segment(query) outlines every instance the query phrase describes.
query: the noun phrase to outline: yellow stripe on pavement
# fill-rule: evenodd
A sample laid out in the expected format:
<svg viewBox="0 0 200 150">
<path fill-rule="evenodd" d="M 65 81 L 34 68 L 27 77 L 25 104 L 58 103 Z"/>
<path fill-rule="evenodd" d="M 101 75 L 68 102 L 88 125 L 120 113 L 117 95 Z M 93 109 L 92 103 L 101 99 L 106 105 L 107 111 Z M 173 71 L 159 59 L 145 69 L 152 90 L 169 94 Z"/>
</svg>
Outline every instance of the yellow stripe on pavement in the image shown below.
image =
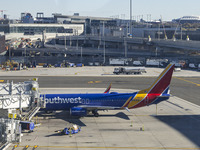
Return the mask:
<svg viewBox="0 0 200 150">
<path fill-rule="evenodd" d="M 182 78 L 176 77 L 174 77 L 174 78 L 185 81 L 186 82 L 193 84 L 197 86 L 200 86 L 200 84 L 187 80 Z"/>
<path fill-rule="evenodd" d="M 38 148 L 52 148 L 56 149 L 54 148 L 61 149 L 61 148 L 64 149 L 62 148 L 69 149 L 73 149 L 71 148 L 78 149 L 82 149 L 80 148 L 85 149 L 167 149 L 171 150 L 169 149 L 174 150 L 176 149 L 181 150 L 196 150 L 200 149 L 200 147 L 114 147 L 98 146 L 100 147 L 94 146 L 38 146 Z M 21 145 L 20 145 L 17 147 L 26 147 Z M 30 146 L 28 147 L 33 147 L 34 149 L 34 146 Z M 12 147 L 11 145 L 10 147 Z"/>
</svg>

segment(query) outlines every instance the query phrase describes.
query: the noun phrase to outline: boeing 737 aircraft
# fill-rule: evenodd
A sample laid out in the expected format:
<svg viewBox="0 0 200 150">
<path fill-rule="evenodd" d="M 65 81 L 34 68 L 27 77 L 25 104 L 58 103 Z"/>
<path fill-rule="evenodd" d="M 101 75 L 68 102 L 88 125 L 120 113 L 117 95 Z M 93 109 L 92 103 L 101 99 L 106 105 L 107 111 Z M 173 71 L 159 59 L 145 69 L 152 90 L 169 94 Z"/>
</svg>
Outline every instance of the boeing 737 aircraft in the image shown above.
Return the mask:
<svg viewBox="0 0 200 150">
<path fill-rule="evenodd" d="M 171 80 L 174 68 L 174 65 L 170 64 L 169 64 L 152 85 L 148 88 L 137 92 L 131 93 L 125 93 L 109 92 L 111 87 L 111 85 L 108 87 L 104 93 L 90 94 L 49 94 L 41 95 L 45 101 L 46 103 L 46 111 L 65 110 L 69 110 L 71 114 L 71 115 L 78 116 L 86 116 L 89 112 L 93 112 L 94 116 L 99 116 L 98 111 L 101 110 L 127 109 L 126 110 L 146 106 L 153 104 L 156 104 L 162 101 L 169 99 L 170 96 L 169 91 L 169 87 Z"/>
</svg>

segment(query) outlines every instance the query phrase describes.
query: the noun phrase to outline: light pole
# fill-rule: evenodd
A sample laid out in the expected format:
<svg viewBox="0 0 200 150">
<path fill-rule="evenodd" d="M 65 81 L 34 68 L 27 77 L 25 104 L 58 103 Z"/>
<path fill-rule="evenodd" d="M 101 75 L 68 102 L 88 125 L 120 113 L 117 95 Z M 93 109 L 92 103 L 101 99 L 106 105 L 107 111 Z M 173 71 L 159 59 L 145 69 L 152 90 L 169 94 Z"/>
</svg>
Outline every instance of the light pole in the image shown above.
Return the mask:
<svg viewBox="0 0 200 150">
<path fill-rule="evenodd" d="M 103 20 L 103 33 L 104 45 L 104 60 L 103 64 L 105 64 L 106 61 L 105 54 L 106 56 L 105 51 L 105 38 L 104 34 L 105 22 Z"/>
<path fill-rule="evenodd" d="M 158 40 L 160 40 L 160 23 L 159 21 L 159 25 L 158 34 Z"/>
<path fill-rule="evenodd" d="M 82 45 L 81 47 L 81 64 L 82 62 Z"/>
<path fill-rule="evenodd" d="M 72 44 L 71 38 L 71 34 L 70 36 L 70 49 Z"/>
<path fill-rule="evenodd" d="M 26 66 L 26 46 L 25 44 L 24 55 L 24 63 Z"/>
<path fill-rule="evenodd" d="M 66 31 L 65 32 L 65 36 L 64 40 L 65 40 L 64 42 L 65 46 L 65 51 L 67 49 L 66 46 Z"/>
<path fill-rule="evenodd" d="M 125 50 L 124 55 L 126 59 L 127 57 L 127 44 L 126 37 L 124 37 L 124 42 Z"/>
<path fill-rule="evenodd" d="M 182 39 L 182 24 L 180 25 L 181 33 L 181 41 Z"/>
<path fill-rule="evenodd" d="M 105 38 L 104 41 L 104 65 L 106 60 L 105 59 Z"/>
<path fill-rule="evenodd" d="M 132 36 L 132 0 L 130 0 L 130 28 L 129 26 L 130 31 L 129 31 Z"/>
<path fill-rule="evenodd" d="M 77 51 L 79 48 L 79 44 L 78 46 L 79 40 L 78 30 L 76 30 L 77 34 L 77 41 L 76 45 L 77 43 L 76 47 Z"/>
</svg>

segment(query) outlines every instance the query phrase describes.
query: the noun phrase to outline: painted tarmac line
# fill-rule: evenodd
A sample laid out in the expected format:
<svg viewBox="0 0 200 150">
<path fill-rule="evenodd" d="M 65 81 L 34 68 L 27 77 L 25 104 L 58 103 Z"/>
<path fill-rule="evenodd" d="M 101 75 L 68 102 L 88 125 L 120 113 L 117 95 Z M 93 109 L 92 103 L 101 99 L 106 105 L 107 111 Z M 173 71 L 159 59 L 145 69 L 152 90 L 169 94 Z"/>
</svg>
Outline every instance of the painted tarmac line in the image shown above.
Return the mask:
<svg viewBox="0 0 200 150">
<path fill-rule="evenodd" d="M 103 81 L 89 81 L 88 83 L 90 84 L 97 83 L 101 83 Z"/>
<path fill-rule="evenodd" d="M 70 149 L 74 148 L 75 149 L 146 149 L 144 150 L 149 149 L 164 149 L 167 150 L 165 149 L 177 150 L 175 149 L 182 150 L 196 150 L 200 149 L 200 147 L 109 147 L 101 146 L 103 147 L 99 146 L 100 147 L 94 146 L 39 146 L 36 148 L 53 148 L 62 149 L 60 148 Z M 18 147 L 27 147 L 24 145 L 25 146 L 21 145 L 18 145 Z M 30 146 L 29 147 L 33 148 L 36 146 Z M 10 147 L 12 147 L 11 145 Z"/>
<path fill-rule="evenodd" d="M 179 77 L 173 77 L 175 78 L 189 83 L 193 84 L 197 86 L 200 86 L 200 84 L 187 80 Z"/>
</svg>

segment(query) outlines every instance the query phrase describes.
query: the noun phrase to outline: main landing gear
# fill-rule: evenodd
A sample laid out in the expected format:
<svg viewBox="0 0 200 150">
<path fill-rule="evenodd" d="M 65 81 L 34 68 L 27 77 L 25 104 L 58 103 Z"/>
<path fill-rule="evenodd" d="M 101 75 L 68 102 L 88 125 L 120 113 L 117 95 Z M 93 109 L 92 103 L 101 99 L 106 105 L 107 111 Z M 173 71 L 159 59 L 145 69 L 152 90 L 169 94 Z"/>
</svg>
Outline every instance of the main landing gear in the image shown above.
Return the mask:
<svg viewBox="0 0 200 150">
<path fill-rule="evenodd" d="M 96 118 L 97 117 L 99 116 L 98 110 L 93 110 L 92 112 Z"/>
</svg>

